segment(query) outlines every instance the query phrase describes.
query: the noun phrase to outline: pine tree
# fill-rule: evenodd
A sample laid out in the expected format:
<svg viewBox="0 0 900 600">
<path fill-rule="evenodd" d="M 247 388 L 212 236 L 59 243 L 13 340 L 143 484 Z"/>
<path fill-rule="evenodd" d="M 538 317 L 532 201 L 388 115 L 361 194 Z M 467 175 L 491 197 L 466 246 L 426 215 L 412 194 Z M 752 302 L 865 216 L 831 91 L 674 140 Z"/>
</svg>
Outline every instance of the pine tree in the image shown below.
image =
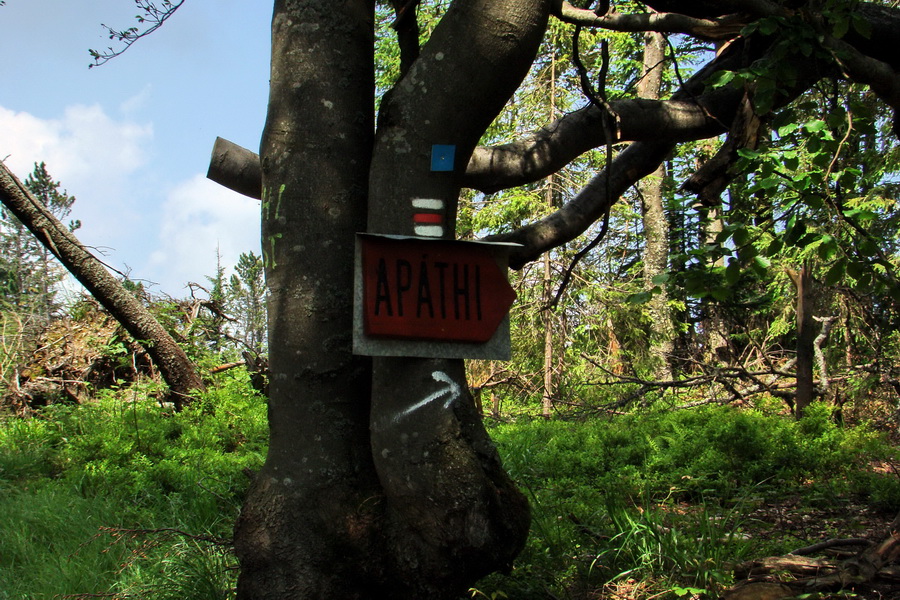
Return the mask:
<svg viewBox="0 0 900 600">
<path fill-rule="evenodd" d="M 235 273 L 231 276 L 227 293 L 228 313 L 236 319 L 236 337 L 244 342 L 248 348 L 257 354 L 262 353 L 267 339 L 266 330 L 265 287 L 262 257 L 252 252 L 240 254 L 235 268 Z"/>
<path fill-rule="evenodd" d="M 28 315 L 45 322 L 51 318 L 58 307 L 56 300 L 58 286 L 66 276 L 66 272 L 59 264 L 49 249 L 40 244 L 20 221 L 5 206 L 0 213 L 0 297 L 7 304 Z M 45 163 L 35 164 L 33 172 L 26 178 L 25 185 L 32 194 L 44 204 L 56 218 L 62 220 L 68 217 L 76 199 L 61 188 L 61 184 L 50 176 Z M 80 227 L 80 221 L 74 220 L 68 226 L 71 232 Z"/>
</svg>

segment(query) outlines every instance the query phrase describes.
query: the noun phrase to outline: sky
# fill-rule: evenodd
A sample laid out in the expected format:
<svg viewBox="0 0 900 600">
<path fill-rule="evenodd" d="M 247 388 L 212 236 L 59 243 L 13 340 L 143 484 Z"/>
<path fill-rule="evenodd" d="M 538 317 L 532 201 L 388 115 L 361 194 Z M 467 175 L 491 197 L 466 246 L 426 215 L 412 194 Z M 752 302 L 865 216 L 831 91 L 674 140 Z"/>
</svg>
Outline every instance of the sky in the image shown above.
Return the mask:
<svg viewBox="0 0 900 600">
<path fill-rule="evenodd" d="M 271 2 L 236 0 L 187 0 L 164 26 L 105 65 L 90 69 L 89 48 L 102 50 L 113 44 L 101 24 L 123 29 L 136 25 L 136 0 L 7 0 L 0 13 L 0 158 L 22 181 L 43 160 L 52 177 L 76 200 L 70 217 L 83 222 L 76 235 L 111 267 L 145 283 L 152 292 L 179 298 L 189 295 L 188 282 L 204 283 L 215 273 L 217 248 L 224 267 L 232 267 L 241 252 L 260 252 L 259 203 L 205 179 L 214 140 L 218 135 L 256 152 L 264 123 L 268 90 Z"/>
</svg>

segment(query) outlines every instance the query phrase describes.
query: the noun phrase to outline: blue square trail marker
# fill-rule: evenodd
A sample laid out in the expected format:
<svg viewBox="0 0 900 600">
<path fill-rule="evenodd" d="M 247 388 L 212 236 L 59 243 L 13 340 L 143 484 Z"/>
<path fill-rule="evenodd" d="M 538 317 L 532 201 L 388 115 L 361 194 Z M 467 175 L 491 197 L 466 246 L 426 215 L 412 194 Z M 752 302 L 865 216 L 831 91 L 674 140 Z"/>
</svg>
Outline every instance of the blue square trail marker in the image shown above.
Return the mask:
<svg viewBox="0 0 900 600">
<path fill-rule="evenodd" d="M 437 144 L 432 146 L 431 171 L 439 171 L 446 172 L 453 171 L 455 155 L 455 145 L 441 145 Z"/>
</svg>

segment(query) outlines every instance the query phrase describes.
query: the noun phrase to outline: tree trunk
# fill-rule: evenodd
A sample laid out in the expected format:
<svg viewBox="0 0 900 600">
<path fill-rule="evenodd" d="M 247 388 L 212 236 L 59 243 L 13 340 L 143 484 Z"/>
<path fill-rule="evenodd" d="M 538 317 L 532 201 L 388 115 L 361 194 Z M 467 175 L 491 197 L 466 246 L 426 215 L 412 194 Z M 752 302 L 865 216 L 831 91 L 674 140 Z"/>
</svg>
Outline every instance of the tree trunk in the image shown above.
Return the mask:
<svg viewBox="0 0 900 600">
<path fill-rule="evenodd" d="M 666 172 L 663 162 L 652 175 L 641 182 L 642 214 L 644 233 L 646 239 L 643 256 L 644 264 L 643 274 L 645 289 L 651 290 L 659 286 L 659 291 L 654 293 L 648 304 L 651 320 L 650 352 L 653 360 L 654 376 L 661 381 L 672 380 L 670 361 L 674 346 L 674 335 L 666 285 L 654 283 L 653 278 L 667 273 L 668 265 L 669 230 L 664 205 L 663 189 Z M 646 33 L 643 60 L 643 75 L 638 85 L 638 97 L 657 100 L 660 96 L 666 44 L 664 36 L 658 33 Z"/>
<path fill-rule="evenodd" d="M 385 494 L 391 538 L 385 551 L 394 558 L 399 587 L 394 598 L 456 599 L 484 574 L 508 567 L 525 543 L 529 520 L 528 503 L 507 476 L 475 410 L 468 388 L 462 361 L 401 358 L 376 358 L 373 365 L 372 416 L 372 448 L 376 469 Z M 454 238 L 457 204 L 466 165 L 477 142 L 526 74 L 539 46 L 548 19 L 549 1 L 459 0 L 453 3 L 406 75 L 383 100 L 371 169 L 368 232 L 384 234 L 416 235 L 414 199 L 432 199 L 442 204 L 442 238 Z M 452 171 L 431 171 L 433 144 L 456 147 Z"/>
<path fill-rule="evenodd" d="M 813 368 L 815 356 L 814 344 L 816 335 L 813 308 L 814 301 L 812 280 L 809 266 L 805 263 L 799 272 L 793 271 L 787 271 L 797 290 L 796 317 L 797 322 L 796 361 L 796 372 L 797 382 L 794 412 L 796 418 L 800 420 L 806 407 L 812 403 L 815 391 L 813 380 Z"/>
<path fill-rule="evenodd" d="M 88 291 L 145 349 L 169 386 L 175 407 L 179 409 L 194 391 L 205 389 L 202 380 L 189 358 L 141 302 L 107 271 L 101 262 L 88 252 L 69 229 L 59 221 L 31 195 L 19 180 L 0 161 L 0 200 L 35 236 Z"/>
<path fill-rule="evenodd" d="M 372 461 L 368 435 L 370 360 L 352 355 L 352 291 L 355 233 L 365 229 L 367 177 L 373 138 L 373 9 L 368 0 L 351 0 L 336 4 L 328 0 L 275 0 L 272 24 L 272 54 L 268 113 L 261 144 L 262 186 L 262 239 L 268 298 L 269 360 L 269 448 L 265 464 L 254 480 L 235 529 L 235 548 L 241 567 L 237 594 L 240 599 L 365 598 L 386 597 L 382 522 L 385 506 Z"/>
<path fill-rule="evenodd" d="M 508 566 L 524 544 L 528 525 L 528 505 L 503 470 L 469 396 L 462 360 L 354 357 L 351 350 L 354 244 L 356 231 L 414 235 L 414 198 L 443 201 L 443 237 L 453 238 L 460 173 L 430 171 L 432 144 L 455 144 L 457 164 L 464 164 L 478 139 L 527 72 L 546 25 L 549 2 L 461 0 L 452 5 L 404 79 L 382 100 L 378 137 L 373 147 L 373 6 L 368 0 L 349 0 L 338 4 L 325 0 L 276 0 L 272 31 L 272 66 L 269 110 L 261 148 L 263 244 L 269 299 L 270 365 L 270 447 L 264 467 L 254 481 L 236 528 L 235 539 L 241 570 L 237 591 L 241 599 L 330 598 L 455 599 L 484 574 Z"/>
</svg>

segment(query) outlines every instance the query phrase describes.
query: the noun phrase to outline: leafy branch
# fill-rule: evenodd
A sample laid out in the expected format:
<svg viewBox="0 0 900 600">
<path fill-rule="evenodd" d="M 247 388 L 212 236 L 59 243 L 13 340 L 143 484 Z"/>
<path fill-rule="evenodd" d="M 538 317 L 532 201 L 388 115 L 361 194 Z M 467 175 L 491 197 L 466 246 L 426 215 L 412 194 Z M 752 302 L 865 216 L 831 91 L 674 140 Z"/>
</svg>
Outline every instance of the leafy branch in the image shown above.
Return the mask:
<svg viewBox="0 0 900 600">
<path fill-rule="evenodd" d="M 184 0 L 163 0 L 159 6 L 152 0 L 135 0 L 135 4 L 144 13 L 134 16 L 139 25 L 146 28 L 135 26 L 122 30 L 117 30 L 105 24 L 101 26 L 107 30 L 110 39 L 120 42 L 124 45 L 119 50 L 109 46 L 104 52 L 92 49 L 88 51 L 95 62 L 88 67 L 91 68 L 101 65 L 122 54 L 136 41 L 152 33 L 163 25 L 166 20 L 173 15 L 184 2 Z"/>
</svg>

